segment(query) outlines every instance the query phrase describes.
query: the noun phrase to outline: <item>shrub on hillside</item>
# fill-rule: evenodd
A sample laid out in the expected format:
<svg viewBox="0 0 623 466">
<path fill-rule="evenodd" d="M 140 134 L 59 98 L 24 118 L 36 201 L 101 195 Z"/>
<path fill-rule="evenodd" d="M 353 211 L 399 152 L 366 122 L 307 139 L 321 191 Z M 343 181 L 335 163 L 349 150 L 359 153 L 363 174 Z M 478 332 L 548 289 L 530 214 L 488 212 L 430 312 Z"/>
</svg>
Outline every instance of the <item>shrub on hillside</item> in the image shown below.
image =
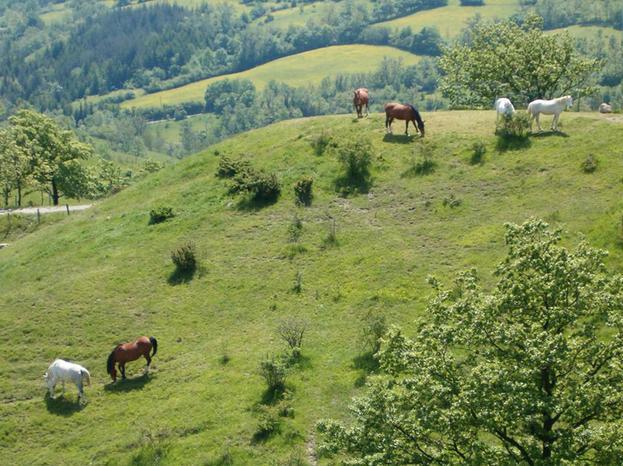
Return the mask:
<svg viewBox="0 0 623 466">
<path fill-rule="evenodd" d="M 375 354 L 378 352 L 381 346 L 381 339 L 386 333 L 388 328 L 386 320 L 384 315 L 370 311 L 363 317 L 363 325 L 361 339 L 363 350 Z"/>
<path fill-rule="evenodd" d="M 250 169 L 249 161 L 243 160 L 233 160 L 225 156 L 221 156 L 217 169 L 216 176 L 220 178 L 232 178 L 237 175 L 245 171 Z"/>
<path fill-rule="evenodd" d="M 230 194 L 249 194 L 254 202 L 273 202 L 277 200 L 281 192 L 281 186 L 275 174 L 268 174 L 261 171 L 256 171 L 250 168 L 237 173 L 233 178 L 229 190 Z"/>
<path fill-rule="evenodd" d="M 507 115 L 502 117 L 497 124 L 495 133 L 498 137 L 498 143 L 497 145 L 499 150 L 517 149 L 529 146 L 530 142 L 529 138 L 530 130 L 530 118 L 528 114 L 523 112 L 518 112 L 512 115 Z"/>
<path fill-rule="evenodd" d="M 275 409 L 269 406 L 260 406 L 259 408 L 258 422 L 254 438 L 257 441 L 266 439 L 280 430 L 280 419 L 278 414 Z"/>
<path fill-rule="evenodd" d="M 303 176 L 296 181 L 294 185 L 295 202 L 299 206 L 310 206 L 312 202 L 313 194 L 312 190 L 313 186 L 313 178 L 309 176 Z"/>
<path fill-rule="evenodd" d="M 344 192 L 367 192 L 371 182 L 371 177 L 370 170 L 373 156 L 372 147 L 369 141 L 363 140 L 357 140 L 337 147 L 337 157 L 343 172 L 341 176 L 337 181 L 337 186 Z"/>
<path fill-rule="evenodd" d="M 303 229 L 303 224 L 298 215 L 294 214 L 292 221 L 288 228 L 288 241 L 291 243 L 298 243 L 300 239 Z"/>
<path fill-rule="evenodd" d="M 286 366 L 281 358 L 275 357 L 274 355 L 265 357 L 260 363 L 259 372 L 265 381 L 269 392 L 279 392 L 285 389 L 287 370 Z"/>
<path fill-rule="evenodd" d="M 176 271 L 183 274 L 194 272 L 197 266 L 196 249 L 193 242 L 188 242 L 172 250 L 171 257 L 172 261 L 176 267 Z"/>
<path fill-rule="evenodd" d="M 160 206 L 150 210 L 150 217 L 149 224 L 156 224 L 161 223 L 165 221 L 170 218 L 174 218 L 173 208 L 166 206 Z"/>
<path fill-rule="evenodd" d="M 598 163 L 597 159 L 591 154 L 589 154 L 583 162 L 582 161 L 581 167 L 584 173 L 592 173 L 596 171 Z"/>
<path fill-rule="evenodd" d="M 482 163 L 485 154 L 487 150 L 485 144 L 481 141 L 477 141 L 472 146 L 472 154 L 470 160 L 470 164 L 474 165 Z"/>
<path fill-rule="evenodd" d="M 277 333 L 279 336 L 288 346 L 294 359 L 298 359 L 300 356 L 303 338 L 307 328 L 307 321 L 297 318 L 290 317 L 281 321 L 277 329 Z"/>
</svg>

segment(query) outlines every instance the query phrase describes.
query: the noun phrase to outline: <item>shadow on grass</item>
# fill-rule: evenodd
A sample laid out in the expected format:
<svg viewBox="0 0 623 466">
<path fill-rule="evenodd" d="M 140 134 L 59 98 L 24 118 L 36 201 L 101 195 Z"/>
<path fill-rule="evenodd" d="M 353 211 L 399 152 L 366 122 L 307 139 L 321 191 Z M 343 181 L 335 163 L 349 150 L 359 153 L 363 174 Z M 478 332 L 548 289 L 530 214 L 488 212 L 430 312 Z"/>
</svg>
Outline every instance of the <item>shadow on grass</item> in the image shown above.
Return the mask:
<svg viewBox="0 0 623 466">
<path fill-rule="evenodd" d="M 181 270 L 177 268 L 171 273 L 167 280 L 168 283 L 173 286 L 188 283 L 194 278 L 197 272 L 197 267 L 189 270 Z"/>
<path fill-rule="evenodd" d="M 359 355 L 353 358 L 353 367 L 362 371 L 362 372 L 355 382 L 355 387 L 362 387 L 366 382 L 368 375 L 372 374 L 378 371 L 379 367 L 379 362 L 370 351 Z"/>
<path fill-rule="evenodd" d="M 416 140 L 416 136 L 412 134 L 408 135 L 398 135 L 386 133 L 383 138 L 383 142 L 398 144 L 407 144 L 412 142 Z"/>
<path fill-rule="evenodd" d="M 276 404 L 282 399 L 286 389 L 285 385 L 273 388 L 268 388 L 263 392 L 262 397 L 260 403 L 264 405 L 271 406 Z"/>
<path fill-rule="evenodd" d="M 350 177 L 343 175 L 335 180 L 335 190 L 341 194 L 339 195 L 345 196 L 357 194 L 367 194 L 372 186 L 372 180 L 370 176 L 358 177 Z"/>
<path fill-rule="evenodd" d="M 562 131 L 558 131 L 550 130 L 552 131 L 547 131 L 535 132 L 530 134 L 530 137 L 534 138 L 538 138 L 559 137 L 566 138 L 570 137 L 568 134 Z"/>
<path fill-rule="evenodd" d="M 141 390 L 151 381 L 154 376 L 146 373 L 140 376 L 130 379 L 121 379 L 116 382 L 105 385 L 104 389 L 109 392 L 127 392 L 137 390 Z"/>
<path fill-rule="evenodd" d="M 269 199 L 257 199 L 253 197 L 244 197 L 239 200 L 236 206 L 237 209 L 241 211 L 254 212 L 270 206 L 274 204 L 278 201 L 278 197 L 273 198 Z"/>
<path fill-rule="evenodd" d="M 46 406 L 47 410 L 52 414 L 68 417 L 82 410 L 85 406 L 82 402 L 67 399 L 63 396 L 59 396 L 53 399 L 49 395 L 47 392 L 45 398 Z"/>
<path fill-rule="evenodd" d="M 528 136 L 524 137 L 518 136 L 504 136 L 498 135 L 497 137 L 496 150 L 499 152 L 504 152 L 508 151 L 521 150 L 529 148 L 533 144 Z"/>
</svg>

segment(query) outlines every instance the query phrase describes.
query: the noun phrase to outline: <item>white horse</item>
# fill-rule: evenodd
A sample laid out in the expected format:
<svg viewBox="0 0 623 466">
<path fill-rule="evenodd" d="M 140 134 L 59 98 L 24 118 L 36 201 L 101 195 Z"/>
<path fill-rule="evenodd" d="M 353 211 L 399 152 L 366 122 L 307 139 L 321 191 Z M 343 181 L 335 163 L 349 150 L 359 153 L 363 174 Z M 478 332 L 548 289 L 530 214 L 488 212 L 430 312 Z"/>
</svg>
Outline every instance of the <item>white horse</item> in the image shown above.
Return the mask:
<svg viewBox="0 0 623 466">
<path fill-rule="evenodd" d="M 90 385 L 90 375 L 87 369 L 77 364 L 65 361 L 57 358 L 49 367 L 44 377 L 46 381 L 51 399 L 54 399 L 54 392 L 56 384 L 60 381 L 62 384 L 62 390 L 63 396 L 65 391 L 65 381 L 72 382 L 77 386 L 79 393 L 78 399 L 79 401 L 84 398 L 83 386 L 86 381 L 86 385 Z"/>
<path fill-rule="evenodd" d="M 540 99 L 532 101 L 528 106 L 528 112 L 531 117 L 531 129 L 533 120 L 536 119 L 537 124 L 539 131 L 542 131 L 539 119 L 539 115 L 542 113 L 546 115 L 554 115 L 552 123 L 552 130 L 557 131 L 558 129 L 558 123 L 560 115 L 566 108 L 570 108 L 573 104 L 573 100 L 571 96 L 565 96 L 551 100 L 540 100 Z"/>
<path fill-rule="evenodd" d="M 497 113 L 496 118 L 496 122 L 499 121 L 500 115 L 504 117 L 510 117 L 515 113 L 515 109 L 510 99 L 506 98 L 500 98 L 495 101 L 494 107 Z"/>
</svg>

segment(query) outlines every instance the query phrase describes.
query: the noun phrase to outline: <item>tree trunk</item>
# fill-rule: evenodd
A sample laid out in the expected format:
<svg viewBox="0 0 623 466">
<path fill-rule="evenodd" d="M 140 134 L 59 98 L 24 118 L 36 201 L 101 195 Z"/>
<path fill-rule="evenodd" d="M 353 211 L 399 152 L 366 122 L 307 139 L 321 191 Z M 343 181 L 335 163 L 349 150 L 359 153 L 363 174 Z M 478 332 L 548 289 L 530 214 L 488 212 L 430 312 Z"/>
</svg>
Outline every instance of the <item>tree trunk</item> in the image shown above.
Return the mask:
<svg viewBox="0 0 623 466">
<path fill-rule="evenodd" d="M 52 179 L 52 197 L 54 207 L 59 205 L 59 197 L 60 199 L 58 188 L 55 179 Z"/>
<path fill-rule="evenodd" d="M 21 207 L 22 201 L 22 188 L 21 183 L 18 183 L 16 187 L 17 189 L 17 206 L 20 207 Z"/>
</svg>

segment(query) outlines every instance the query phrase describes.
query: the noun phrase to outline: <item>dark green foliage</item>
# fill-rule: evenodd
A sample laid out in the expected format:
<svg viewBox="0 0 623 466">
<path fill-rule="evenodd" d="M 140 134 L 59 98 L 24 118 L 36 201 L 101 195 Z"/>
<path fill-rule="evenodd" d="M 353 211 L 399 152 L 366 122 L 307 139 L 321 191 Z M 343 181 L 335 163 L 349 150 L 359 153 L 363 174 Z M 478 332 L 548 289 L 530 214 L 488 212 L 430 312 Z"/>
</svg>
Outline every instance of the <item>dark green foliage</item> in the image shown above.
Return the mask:
<svg viewBox="0 0 623 466">
<path fill-rule="evenodd" d="M 241 173 L 250 169 L 249 161 L 243 160 L 235 160 L 231 159 L 226 156 L 222 156 L 219 161 L 216 176 L 220 178 L 232 178 L 237 175 Z"/>
<path fill-rule="evenodd" d="M 284 390 L 287 376 L 287 368 L 282 358 L 272 355 L 266 357 L 260 362 L 259 373 L 264 379 L 266 383 L 268 392 L 280 392 Z"/>
<path fill-rule="evenodd" d="M 160 206 L 150 210 L 150 218 L 149 223 L 150 225 L 155 224 L 161 223 L 175 216 L 172 208 L 167 206 Z"/>
<path fill-rule="evenodd" d="M 280 195 L 281 191 L 281 186 L 275 174 L 268 174 L 264 172 L 254 170 L 249 168 L 238 173 L 233 178 L 229 190 L 230 194 L 245 194 L 250 196 L 253 202 L 262 203 L 271 203 L 276 201 Z"/>
<path fill-rule="evenodd" d="M 384 315 L 373 311 L 369 311 L 362 320 L 362 332 L 361 339 L 363 350 L 375 354 L 379 351 L 381 344 L 381 339 L 385 334 L 387 332 L 388 326 Z"/>
<path fill-rule="evenodd" d="M 173 250 L 171 254 L 171 258 L 178 272 L 183 273 L 190 273 L 195 271 L 197 267 L 196 248 L 193 242 L 188 242 Z"/>
<path fill-rule="evenodd" d="M 292 221 L 288 228 L 288 241 L 291 243 L 298 243 L 303 230 L 303 223 L 295 212 Z"/>
<path fill-rule="evenodd" d="M 296 204 L 300 206 L 310 206 L 312 202 L 313 196 L 312 187 L 313 189 L 313 178 L 309 176 L 303 176 L 296 181 L 294 185 L 294 189 L 295 199 Z"/>
<path fill-rule="evenodd" d="M 269 406 L 259 406 L 258 421 L 257 427 L 254 436 L 254 441 L 261 441 L 265 440 L 275 433 L 279 432 L 281 422 L 278 414 L 274 408 Z"/>
<path fill-rule="evenodd" d="M 373 156 L 372 147 L 369 141 L 365 140 L 358 140 L 353 142 L 348 142 L 336 148 L 337 157 L 342 169 L 342 174 L 338 179 L 336 184 L 339 190 L 344 194 L 349 193 L 359 192 L 363 193 L 367 192 L 371 184 L 371 175 L 370 170 Z"/>
<path fill-rule="evenodd" d="M 461 6 L 482 6 L 485 4 L 484 0 L 461 0 L 460 2 Z"/>
<path fill-rule="evenodd" d="M 598 166 L 598 162 L 596 158 L 591 154 L 589 154 L 586 158 L 581 164 L 581 168 L 584 173 L 592 173 L 596 171 Z"/>
<path fill-rule="evenodd" d="M 293 292 L 298 294 L 302 292 L 302 273 L 299 271 L 297 271 L 294 281 L 292 289 Z"/>
<path fill-rule="evenodd" d="M 521 149 L 530 146 L 529 133 L 530 135 L 530 118 L 528 114 L 523 112 L 518 112 L 512 115 L 506 115 L 501 118 L 497 124 L 495 133 L 498 137 L 497 144 L 497 149 L 501 151 Z"/>
<path fill-rule="evenodd" d="M 487 150 L 485 144 L 481 141 L 477 141 L 472 146 L 472 153 L 470 159 L 470 163 L 473 165 L 479 164 L 483 162 L 483 158 Z"/>
</svg>

